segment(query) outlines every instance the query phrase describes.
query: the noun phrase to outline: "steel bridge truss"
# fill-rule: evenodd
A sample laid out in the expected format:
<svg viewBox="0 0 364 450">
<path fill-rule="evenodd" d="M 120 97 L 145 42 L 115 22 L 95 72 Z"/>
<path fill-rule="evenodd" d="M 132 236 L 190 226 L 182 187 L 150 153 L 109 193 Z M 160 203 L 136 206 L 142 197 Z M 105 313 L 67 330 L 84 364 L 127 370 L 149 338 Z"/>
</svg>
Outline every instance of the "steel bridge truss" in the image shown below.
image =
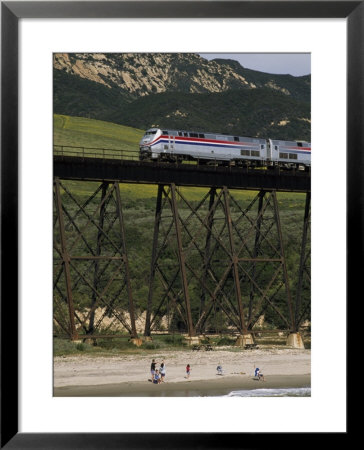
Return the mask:
<svg viewBox="0 0 364 450">
<path fill-rule="evenodd" d="M 310 317 L 311 301 L 311 255 L 310 236 L 311 220 L 310 222 L 311 214 L 311 194 L 309 191 L 306 195 L 305 209 L 304 214 L 302 238 L 300 254 L 300 258 L 298 278 L 295 302 L 295 308 L 294 331 L 297 331 L 303 322 Z"/>
<path fill-rule="evenodd" d="M 241 200 L 241 190 L 233 194 L 226 187 L 212 188 L 203 191 L 202 199 L 191 201 L 183 193 L 186 188 L 177 188 L 174 184 L 158 185 L 150 269 L 149 285 L 144 332 L 145 337 L 159 331 L 187 333 L 190 337 L 206 333 L 226 333 L 249 334 L 261 317 L 275 317 L 283 330 L 296 331 L 309 312 L 310 301 L 306 291 L 310 284 L 309 218 L 310 214 L 310 197 L 307 193 L 301 246 L 298 279 L 294 301 L 289 281 L 276 191 L 259 191 L 249 203 Z M 72 339 L 107 334 L 116 321 L 133 337 L 137 337 L 135 311 L 140 310 L 133 300 L 119 183 L 101 183 L 90 197 L 81 204 L 65 184 L 56 178 L 54 186 L 55 211 L 54 224 L 54 317 L 55 327 Z"/>
<path fill-rule="evenodd" d="M 74 341 L 79 335 L 92 335 L 102 331 L 105 335 L 115 322 L 122 324 L 132 337 L 136 337 L 135 317 L 126 247 L 125 233 L 120 192 L 118 183 L 101 183 L 92 195 L 82 205 L 75 196 L 58 178 L 54 184 L 55 215 L 54 224 L 54 324 Z M 75 307 L 75 297 L 77 297 L 77 311 Z"/>
</svg>

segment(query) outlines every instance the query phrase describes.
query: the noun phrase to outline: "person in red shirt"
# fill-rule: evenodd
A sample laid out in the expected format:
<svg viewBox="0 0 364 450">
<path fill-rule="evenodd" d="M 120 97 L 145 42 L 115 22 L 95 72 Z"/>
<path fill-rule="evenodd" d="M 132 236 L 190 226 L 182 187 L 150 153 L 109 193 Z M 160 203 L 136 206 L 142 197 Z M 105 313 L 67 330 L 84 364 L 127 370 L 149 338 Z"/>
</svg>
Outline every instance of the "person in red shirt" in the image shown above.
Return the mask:
<svg viewBox="0 0 364 450">
<path fill-rule="evenodd" d="M 191 369 L 190 364 L 187 364 L 186 369 L 186 378 L 188 379 L 190 377 L 190 373 Z"/>
</svg>

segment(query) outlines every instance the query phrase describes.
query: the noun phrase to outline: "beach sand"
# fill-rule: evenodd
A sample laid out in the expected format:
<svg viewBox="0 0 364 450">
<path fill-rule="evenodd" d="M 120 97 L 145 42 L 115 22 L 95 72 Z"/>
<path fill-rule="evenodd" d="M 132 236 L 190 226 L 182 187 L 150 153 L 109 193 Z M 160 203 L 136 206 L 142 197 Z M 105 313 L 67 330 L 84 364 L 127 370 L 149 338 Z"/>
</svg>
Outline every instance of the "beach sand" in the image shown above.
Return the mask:
<svg viewBox="0 0 364 450">
<path fill-rule="evenodd" d="M 310 375 L 273 375 L 268 377 L 265 382 L 246 375 L 240 376 L 216 376 L 216 379 L 200 380 L 185 380 L 185 382 L 167 382 L 156 385 L 144 382 L 126 382 L 122 383 L 91 386 L 67 386 L 54 389 L 54 395 L 57 397 L 81 397 L 85 396 L 90 397 L 113 397 L 117 396 L 132 397 L 182 397 L 205 396 L 217 396 L 226 395 L 233 391 L 258 389 L 291 388 L 310 387 Z"/>
<path fill-rule="evenodd" d="M 225 395 L 232 391 L 244 389 L 310 387 L 311 357 L 310 350 L 301 350 L 286 348 L 271 348 L 236 351 L 223 350 L 205 351 L 194 351 L 190 350 L 157 352 L 153 354 L 120 355 L 113 357 L 96 357 L 92 356 L 54 357 L 54 396 L 126 396 L 130 397 L 135 396 L 188 396 Z M 150 365 L 153 357 L 159 364 L 164 359 L 166 366 L 166 377 L 164 383 L 157 385 L 150 383 Z M 265 378 L 265 382 L 254 379 L 254 367 L 259 367 Z M 188 362 L 192 369 L 190 379 L 185 378 L 185 368 Z M 216 368 L 218 364 L 223 366 L 223 375 L 217 375 Z"/>
</svg>

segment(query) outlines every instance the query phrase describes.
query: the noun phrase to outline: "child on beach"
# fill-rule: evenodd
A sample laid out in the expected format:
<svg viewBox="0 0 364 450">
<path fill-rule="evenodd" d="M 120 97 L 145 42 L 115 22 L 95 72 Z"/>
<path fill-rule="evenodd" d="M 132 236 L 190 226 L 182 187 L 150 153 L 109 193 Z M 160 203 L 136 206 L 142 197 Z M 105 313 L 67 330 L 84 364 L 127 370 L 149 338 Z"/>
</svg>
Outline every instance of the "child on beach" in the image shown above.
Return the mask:
<svg viewBox="0 0 364 450">
<path fill-rule="evenodd" d="M 160 384 L 161 382 L 160 374 L 159 373 L 158 369 L 157 369 L 154 374 L 153 383 L 156 384 Z"/>
<path fill-rule="evenodd" d="M 186 369 L 186 378 L 188 379 L 190 376 L 191 369 L 190 364 L 187 364 Z"/>
<path fill-rule="evenodd" d="M 166 369 L 165 364 L 163 359 L 160 365 L 160 369 L 159 370 L 161 378 L 161 382 L 164 382 L 165 375 L 166 373 Z"/>
<path fill-rule="evenodd" d="M 259 382 L 262 377 L 263 382 L 264 380 L 265 382 L 264 376 L 260 371 L 259 367 L 258 369 L 257 367 L 255 370 L 255 377 L 259 378 L 258 379 Z"/>
<path fill-rule="evenodd" d="M 152 381 L 154 380 L 154 378 L 156 367 L 156 363 L 155 359 L 153 359 L 151 365 L 151 370 L 150 368 Z"/>
</svg>

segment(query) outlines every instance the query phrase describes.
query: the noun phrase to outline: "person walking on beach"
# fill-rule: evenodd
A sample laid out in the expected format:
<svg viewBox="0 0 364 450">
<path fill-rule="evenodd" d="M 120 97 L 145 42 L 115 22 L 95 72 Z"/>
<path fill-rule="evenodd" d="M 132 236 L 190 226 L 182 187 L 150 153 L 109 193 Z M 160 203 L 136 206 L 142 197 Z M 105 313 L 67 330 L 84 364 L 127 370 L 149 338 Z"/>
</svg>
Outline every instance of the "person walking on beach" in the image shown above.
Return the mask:
<svg viewBox="0 0 364 450">
<path fill-rule="evenodd" d="M 189 379 L 191 370 L 190 364 L 187 364 L 186 369 L 186 378 Z"/>
<path fill-rule="evenodd" d="M 163 359 L 160 365 L 160 369 L 159 370 L 161 378 L 161 382 L 164 382 L 165 375 L 166 373 L 166 369 L 165 364 Z"/>
</svg>

